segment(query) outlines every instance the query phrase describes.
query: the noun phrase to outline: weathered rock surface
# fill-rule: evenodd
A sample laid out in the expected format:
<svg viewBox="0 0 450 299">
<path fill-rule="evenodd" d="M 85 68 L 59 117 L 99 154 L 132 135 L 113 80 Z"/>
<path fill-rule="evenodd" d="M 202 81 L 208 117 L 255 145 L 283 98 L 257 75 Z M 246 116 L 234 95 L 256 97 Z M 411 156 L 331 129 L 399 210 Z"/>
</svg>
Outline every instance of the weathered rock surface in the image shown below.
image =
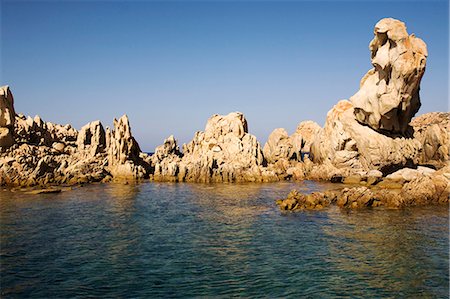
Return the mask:
<svg viewBox="0 0 450 299">
<path fill-rule="evenodd" d="M 355 118 L 361 123 L 367 125 L 373 129 L 386 131 L 394 134 L 398 133 L 405 134 L 409 123 L 420 107 L 419 85 L 425 70 L 427 55 L 427 46 L 421 39 L 407 33 L 405 23 L 391 18 L 381 19 L 375 26 L 374 37 L 369 46 L 371 53 L 371 60 L 374 67 L 361 79 L 360 90 L 349 100 L 353 103 Z"/>
<path fill-rule="evenodd" d="M 450 113 L 436 112 L 431 113 L 427 113 L 414 118 L 411 124 L 414 130 L 414 138 L 420 142 L 423 148 L 420 158 L 420 163 L 425 164 L 433 164 L 439 167 L 445 164 L 445 162 L 449 160 L 450 156 Z"/>
<path fill-rule="evenodd" d="M 0 87 L 0 151 L 9 147 L 14 144 L 13 132 L 15 119 L 14 100 L 11 92 L 8 86 Z"/>
<path fill-rule="evenodd" d="M 264 168 L 264 158 L 260 145 L 255 136 L 248 133 L 247 121 L 242 113 L 236 112 L 224 116 L 215 114 L 208 120 L 205 131 L 196 133 L 193 140 L 183 146 L 183 155 L 179 153 L 178 146 L 173 138 L 167 139 L 164 144 L 156 149 L 153 161 L 155 167 L 154 180 L 207 182 L 265 181 L 277 179 L 276 175 Z"/>
<path fill-rule="evenodd" d="M 103 152 L 106 148 L 106 140 L 105 131 L 101 123 L 97 120 L 86 125 L 82 127 L 78 134 L 76 143 L 78 151 L 82 151 L 86 150 L 89 156 L 94 156 L 98 153 Z"/>
<path fill-rule="evenodd" d="M 108 180 L 112 178 L 123 178 L 132 179 L 148 177 L 150 165 L 145 154 L 141 153 L 138 145 L 132 136 L 127 117 L 125 116 L 114 122 L 115 130 L 107 134 L 99 121 L 92 122 L 83 127 L 79 132 L 69 125 L 64 126 L 43 121 L 39 116 L 33 118 L 15 114 L 10 89 L 6 87 L 0 89 L 8 96 L 2 98 L 2 123 L 12 130 L 13 142 L 0 153 L 0 185 L 19 186 L 44 186 L 65 184 L 69 185 Z"/>
<path fill-rule="evenodd" d="M 114 131 L 107 130 L 108 154 L 108 169 L 112 176 L 116 178 L 144 178 L 149 176 L 149 170 L 150 166 L 145 159 L 145 155 L 141 151 L 137 142 L 132 135 L 128 117 L 125 115 L 118 120 L 114 119 Z"/>
<path fill-rule="evenodd" d="M 293 144 L 286 130 L 282 128 L 275 129 L 269 136 L 268 140 L 264 146 L 263 151 L 264 156 L 268 163 L 274 163 L 280 160 L 280 159 L 284 159 L 291 160 L 295 154 L 293 148 Z M 301 139 L 300 142 L 301 145 Z"/>
<path fill-rule="evenodd" d="M 295 132 L 290 137 L 284 128 L 275 129 L 269 136 L 268 140 L 264 146 L 263 151 L 264 156 L 268 163 L 275 163 L 280 160 L 285 159 L 285 160 L 302 161 L 304 156 L 305 155 L 309 155 L 311 143 L 312 143 L 316 135 L 320 132 L 321 128 L 318 124 L 312 121 L 304 121 L 298 125 Z"/>
<path fill-rule="evenodd" d="M 380 188 L 379 184 L 372 187 L 361 186 L 361 187 L 344 188 L 340 190 L 333 190 L 322 192 L 317 192 L 310 194 L 301 194 L 294 190 L 290 192 L 286 199 L 277 200 L 277 204 L 281 210 L 290 210 L 321 209 L 331 204 L 335 204 L 342 208 L 350 208 L 352 209 L 370 207 L 378 207 L 383 206 L 389 208 L 396 208 L 434 204 L 448 204 L 450 192 L 450 179 L 443 175 L 438 173 L 433 173 L 429 175 L 423 175 L 414 177 L 399 188 Z"/>
<path fill-rule="evenodd" d="M 342 100 L 328 112 L 325 127 L 317 136 L 311 147 L 311 154 L 315 163 L 323 164 L 334 170 L 328 173 L 334 173 L 337 168 L 345 176 L 356 173 L 369 171 L 374 169 L 382 171 L 384 173 L 389 173 L 404 166 L 416 165 L 419 161 L 419 156 L 421 149 L 421 145 L 419 141 L 411 138 L 401 137 L 393 137 L 385 135 L 367 126 L 360 124 L 354 117 L 354 109 L 350 101 Z"/>
<path fill-rule="evenodd" d="M 329 111 L 324 129 L 317 135 L 311 147 L 313 162 L 321 164 L 330 171 L 322 171 L 326 180 L 331 178 L 326 173 L 347 176 L 357 174 L 366 173 L 371 170 L 381 170 L 385 175 L 407 166 L 414 166 L 427 159 L 422 154 L 425 141 L 413 138 L 409 124 L 410 120 L 418 110 L 420 106 L 419 92 L 420 82 L 425 70 L 427 52 L 425 43 L 413 35 L 408 35 L 404 23 L 393 19 L 383 19 L 375 25 L 375 36 L 370 45 L 373 68 L 361 79 L 360 90 L 348 101 L 343 99 Z M 436 146 L 428 150 L 429 155 L 434 155 L 438 142 L 429 136 L 428 140 Z M 444 139 L 441 133 L 432 134 L 430 129 L 430 136 L 438 134 L 440 139 Z"/>
</svg>

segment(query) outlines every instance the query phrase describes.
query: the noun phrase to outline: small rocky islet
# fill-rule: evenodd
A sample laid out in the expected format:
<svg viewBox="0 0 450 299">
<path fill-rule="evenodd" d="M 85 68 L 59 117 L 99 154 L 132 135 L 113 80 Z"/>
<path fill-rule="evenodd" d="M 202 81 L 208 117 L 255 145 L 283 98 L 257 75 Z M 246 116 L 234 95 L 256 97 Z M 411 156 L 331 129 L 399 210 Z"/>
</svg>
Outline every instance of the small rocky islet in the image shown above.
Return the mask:
<svg viewBox="0 0 450 299">
<path fill-rule="evenodd" d="M 227 115 L 214 115 L 209 118 L 204 131 L 196 132 L 192 140 L 181 149 L 172 135 L 150 155 L 141 151 L 131 132 L 129 121 L 126 115 L 114 121 L 113 128 L 104 128 L 100 121 L 91 122 L 78 131 L 70 125 L 61 125 L 43 121 L 39 116 L 32 118 L 15 112 L 13 94 L 8 86 L 0 87 L 0 186 L 39 193 L 59 192 L 57 187 L 97 182 L 149 180 L 179 182 L 270 182 L 286 180 L 325 180 L 338 183 L 336 190 L 303 194 L 294 190 L 284 199 L 276 200 L 281 210 L 321 209 L 333 204 L 346 208 L 379 207 L 397 208 L 411 205 L 448 204 L 450 191 L 450 113 L 437 112 L 424 114 L 414 118 L 421 105 L 419 91 L 428 53 L 426 45 L 421 39 L 407 33 L 405 23 L 387 17 L 375 24 L 374 37 L 369 46 L 373 68 L 361 79 L 359 91 L 348 100 L 341 100 L 328 112 L 324 128 L 311 121 L 302 121 L 290 137 L 284 128 L 274 129 L 263 148 L 248 130 L 247 121 L 242 113 L 234 112 Z"/>
</svg>

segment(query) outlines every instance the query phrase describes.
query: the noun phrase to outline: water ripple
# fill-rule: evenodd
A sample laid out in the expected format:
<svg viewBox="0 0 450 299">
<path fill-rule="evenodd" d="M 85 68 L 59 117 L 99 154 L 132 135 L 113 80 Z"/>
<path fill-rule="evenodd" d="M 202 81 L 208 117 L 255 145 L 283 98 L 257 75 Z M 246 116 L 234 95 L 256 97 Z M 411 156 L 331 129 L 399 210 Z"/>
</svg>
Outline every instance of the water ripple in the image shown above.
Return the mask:
<svg viewBox="0 0 450 299">
<path fill-rule="evenodd" d="M 58 194 L 30 195 L 0 191 L 0 263 L 1 297 L 68 298 L 89 298 L 108 297 L 131 298 L 179 297 L 326 298 L 382 297 L 387 298 L 410 297 L 448 298 L 449 284 L 448 231 L 449 217 L 447 207 L 412 208 L 398 211 L 384 210 L 343 211 L 335 208 L 303 213 L 281 213 L 274 204 L 275 199 L 283 197 L 293 188 L 311 191 L 324 189 L 327 185 L 310 182 L 301 183 L 204 185 L 198 184 L 158 184 L 122 185 L 118 184 L 94 185 Z"/>
</svg>

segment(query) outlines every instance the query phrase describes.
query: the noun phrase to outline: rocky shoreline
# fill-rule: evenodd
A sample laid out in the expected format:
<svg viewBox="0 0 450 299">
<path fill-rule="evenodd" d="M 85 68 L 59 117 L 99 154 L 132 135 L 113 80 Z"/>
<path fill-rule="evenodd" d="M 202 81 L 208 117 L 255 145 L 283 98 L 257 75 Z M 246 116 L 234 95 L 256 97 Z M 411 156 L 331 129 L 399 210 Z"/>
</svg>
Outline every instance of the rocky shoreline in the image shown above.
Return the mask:
<svg viewBox="0 0 450 299">
<path fill-rule="evenodd" d="M 225 115 L 214 115 L 209 118 L 204 131 L 196 132 L 192 140 L 180 148 L 174 136 L 168 137 L 151 156 L 141 151 L 138 142 L 133 138 L 127 115 L 114 120 L 113 128 L 104 128 L 100 121 L 94 121 L 77 130 L 70 125 L 61 125 L 43 121 L 38 115 L 33 118 L 15 112 L 13 94 L 8 86 L 0 87 L 0 186 L 12 188 L 30 188 L 54 191 L 48 186 L 71 186 L 95 182 L 150 180 L 178 182 L 270 182 L 286 180 L 325 180 L 348 184 L 354 187 L 305 195 L 292 191 L 286 199 L 277 201 L 282 210 L 320 209 L 334 203 L 341 207 L 350 208 L 383 206 L 390 207 L 436 203 L 448 203 L 450 184 L 450 113 L 439 112 L 429 113 L 413 118 L 420 108 L 420 82 L 424 73 L 428 54 L 426 44 L 420 39 L 407 33 L 405 24 L 395 19 L 383 19 L 375 25 L 374 37 L 369 46 L 373 68 L 362 78 L 359 91 L 348 100 L 339 101 L 328 113 L 324 128 L 311 121 L 302 121 L 290 137 L 285 129 L 278 128 L 271 133 L 265 145 L 261 146 L 254 135 L 250 134 L 245 116 L 238 111 Z"/>
</svg>

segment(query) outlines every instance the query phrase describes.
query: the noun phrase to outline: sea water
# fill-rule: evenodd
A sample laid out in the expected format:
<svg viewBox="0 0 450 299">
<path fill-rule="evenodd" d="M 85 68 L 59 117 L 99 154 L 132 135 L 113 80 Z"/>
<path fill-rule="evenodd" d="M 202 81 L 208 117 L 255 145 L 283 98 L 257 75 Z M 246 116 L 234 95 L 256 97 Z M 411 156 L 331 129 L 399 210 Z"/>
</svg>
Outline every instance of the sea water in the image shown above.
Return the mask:
<svg viewBox="0 0 450 299">
<path fill-rule="evenodd" d="M 396 210 L 378 209 L 347 210 L 331 207 L 319 211 L 281 212 L 275 204 L 276 199 L 285 197 L 292 188 L 307 192 L 329 188 L 330 185 L 306 181 L 297 183 L 251 184 L 216 184 L 144 183 L 135 185 L 111 184 L 92 185 L 57 194 L 30 195 L 22 192 L 0 191 L 1 254 L 0 259 L 1 297 L 64 298 L 109 297 L 115 298 L 202 297 L 257 297 L 358 298 L 408 298 L 412 297 L 445 298 L 449 296 L 449 221 L 448 206 L 430 206 Z"/>
</svg>

